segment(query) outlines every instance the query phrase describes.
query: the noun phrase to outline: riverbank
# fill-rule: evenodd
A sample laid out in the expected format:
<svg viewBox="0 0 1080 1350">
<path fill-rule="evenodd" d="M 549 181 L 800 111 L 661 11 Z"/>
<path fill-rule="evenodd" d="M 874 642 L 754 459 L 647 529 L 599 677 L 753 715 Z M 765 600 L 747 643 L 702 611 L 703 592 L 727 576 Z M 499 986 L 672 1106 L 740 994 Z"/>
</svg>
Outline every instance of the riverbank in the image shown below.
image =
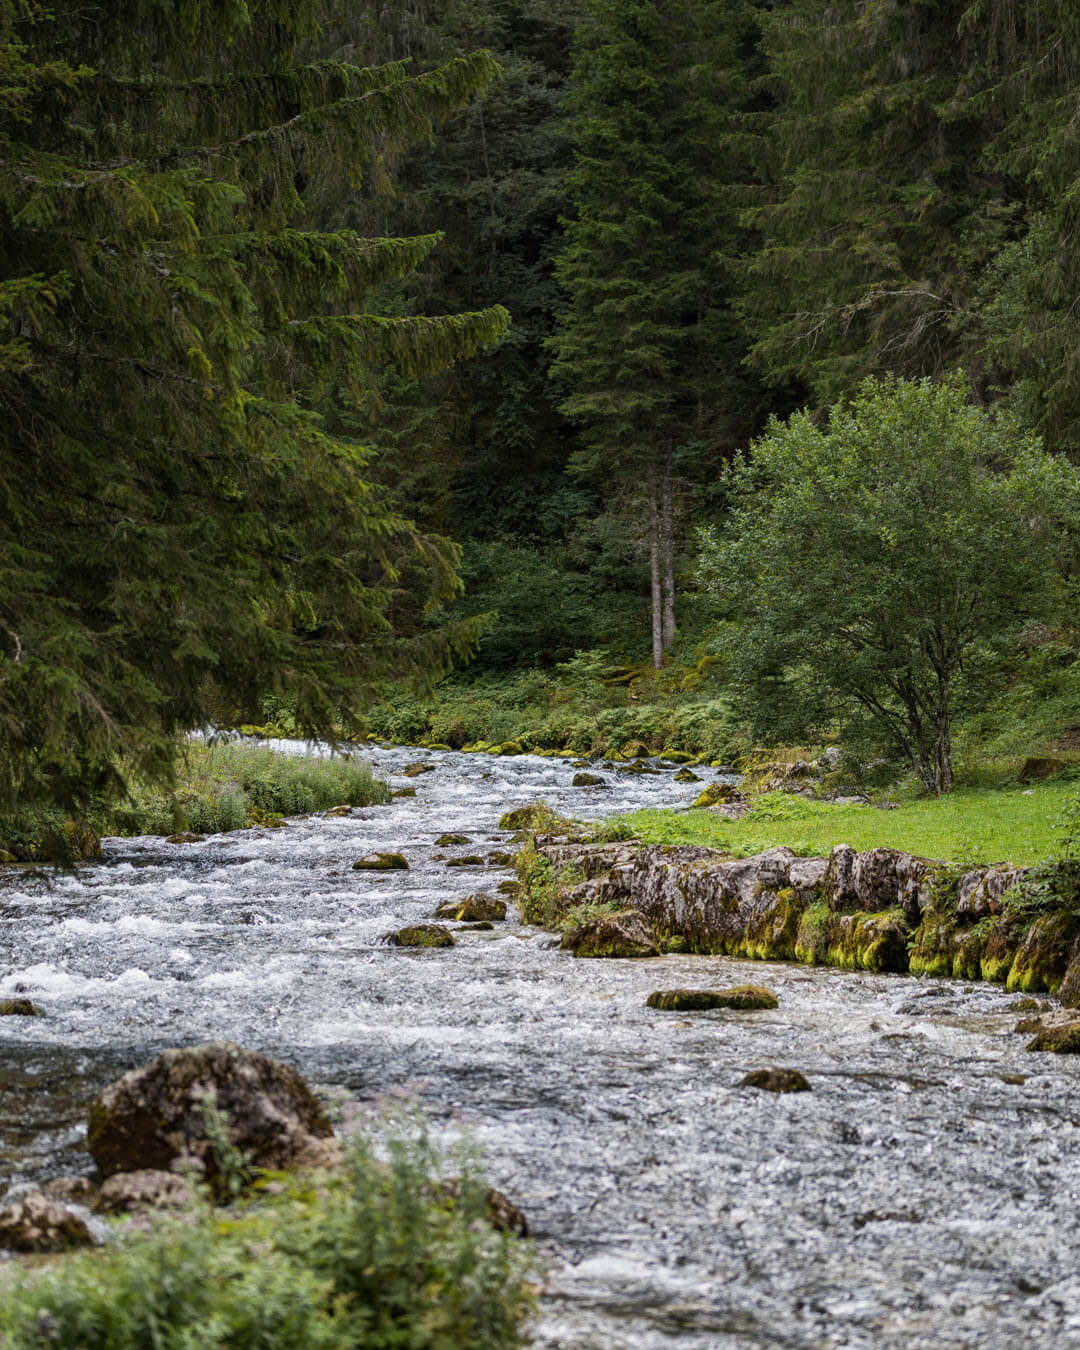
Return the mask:
<svg viewBox="0 0 1080 1350">
<path fill-rule="evenodd" d="M 726 956 L 1003 983 L 1009 991 L 1056 994 L 1066 1007 L 1080 1007 L 1080 864 L 1071 859 L 1024 869 L 1011 866 L 955 866 L 888 847 L 859 852 L 847 844 L 837 844 L 826 857 L 804 857 L 782 846 L 745 859 L 702 846 L 658 846 L 632 841 L 596 843 L 566 834 L 537 834 L 517 855 L 523 914 L 563 933 L 570 947 L 593 926 L 630 911 L 644 919 L 657 952 L 676 952 Z M 638 955 L 613 944 L 605 955 Z"/>
<path fill-rule="evenodd" d="M 102 837 L 223 833 L 254 826 L 283 825 L 284 818 L 343 806 L 362 807 L 390 801 L 389 791 L 359 755 L 307 756 L 285 753 L 262 744 L 224 740 L 216 742 L 189 741 L 178 747 L 175 787 L 171 790 L 133 774 L 127 780 L 128 795 L 118 800 L 100 800 L 76 823 L 58 808 L 37 807 L 16 817 L 0 818 L 0 862 L 23 862 L 65 857 L 84 858 L 100 856 Z"/>
</svg>

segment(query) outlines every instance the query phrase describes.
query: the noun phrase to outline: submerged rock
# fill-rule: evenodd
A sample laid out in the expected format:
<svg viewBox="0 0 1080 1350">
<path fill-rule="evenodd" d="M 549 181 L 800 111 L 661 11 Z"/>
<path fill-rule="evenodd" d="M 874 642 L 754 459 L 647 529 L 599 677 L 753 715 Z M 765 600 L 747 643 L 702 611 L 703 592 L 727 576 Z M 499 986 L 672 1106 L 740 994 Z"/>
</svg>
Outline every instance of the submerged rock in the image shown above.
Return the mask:
<svg viewBox="0 0 1080 1350">
<path fill-rule="evenodd" d="M 405 766 L 401 772 L 401 776 L 412 778 L 431 772 L 435 771 L 437 766 L 433 764 L 422 762 L 415 762 Z"/>
<path fill-rule="evenodd" d="M 725 990 L 701 990 L 681 989 L 653 992 L 647 997 L 646 1006 L 663 1010 L 676 1011 L 707 1010 L 721 1008 L 740 1010 L 775 1009 L 780 1005 L 775 994 L 765 987 L 745 985 Z"/>
<path fill-rule="evenodd" d="M 656 957 L 660 954 L 649 927 L 636 911 L 625 910 L 601 915 L 568 930 L 562 939 L 561 948 L 571 950 L 575 957 L 602 958 L 614 957 L 637 958 Z"/>
<path fill-rule="evenodd" d="M 481 892 L 468 896 L 464 900 L 447 902 L 439 906 L 434 913 L 437 918 L 446 918 L 461 922 L 485 922 L 505 920 L 507 908 L 506 902 L 495 897 Z"/>
<path fill-rule="evenodd" d="M 143 1211 L 153 1209 L 184 1209 L 195 1201 L 195 1192 L 183 1177 L 168 1171 L 149 1168 L 116 1173 L 107 1179 L 102 1186 L 96 1208 L 101 1212 L 117 1214 Z"/>
<path fill-rule="evenodd" d="M 468 836 L 458 833 L 447 832 L 439 836 L 434 842 L 434 846 L 439 848 L 461 846 L 466 845 L 472 842 Z"/>
<path fill-rule="evenodd" d="M 172 844 L 187 844 L 191 843 L 202 842 L 205 837 L 201 834 L 189 831 L 182 831 L 167 836 L 165 842 Z"/>
<path fill-rule="evenodd" d="M 454 938 L 448 929 L 441 925 L 428 923 L 406 926 L 393 935 L 392 941 L 393 945 L 405 947 L 434 948 L 443 948 L 455 946 Z"/>
<path fill-rule="evenodd" d="M 484 866 L 484 859 L 479 855 L 465 855 L 460 857 L 449 859 L 445 865 L 449 867 Z"/>
<path fill-rule="evenodd" d="M 368 855 L 352 864 L 353 870 L 372 870 L 377 871 L 400 870 L 408 870 L 408 862 L 400 852 L 379 852 Z"/>
<path fill-rule="evenodd" d="M 750 1087 L 778 1093 L 810 1091 L 811 1085 L 805 1076 L 796 1069 L 771 1067 L 749 1072 L 741 1081 L 739 1087 Z"/>
<path fill-rule="evenodd" d="M 407 787 L 392 791 L 390 795 L 392 799 L 415 798 L 418 790 L 414 787 Z"/>
<path fill-rule="evenodd" d="M 22 1196 L 9 1205 L 0 1210 L 0 1248 L 30 1253 L 62 1252 L 94 1244 L 94 1239 L 84 1218 L 70 1210 L 58 1200 L 50 1199 L 38 1191 Z"/>
<path fill-rule="evenodd" d="M 340 1156 L 329 1119 L 299 1073 L 291 1066 L 240 1046 L 220 1041 L 184 1049 L 166 1050 L 149 1064 L 128 1073 L 105 1089 L 91 1104 L 87 1140 L 89 1150 L 103 1176 L 153 1169 L 168 1170 L 181 1160 L 189 1160 L 212 1180 L 218 1173 L 220 1164 L 207 1127 L 206 1104 L 209 1099 L 224 1119 L 229 1143 L 249 1156 L 252 1167 L 270 1169 L 329 1165 Z"/>
<path fill-rule="evenodd" d="M 43 1015 L 34 1003 L 28 998 L 0 999 L 0 1016 L 21 1016 L 38 1017 Z"/>
</svg>

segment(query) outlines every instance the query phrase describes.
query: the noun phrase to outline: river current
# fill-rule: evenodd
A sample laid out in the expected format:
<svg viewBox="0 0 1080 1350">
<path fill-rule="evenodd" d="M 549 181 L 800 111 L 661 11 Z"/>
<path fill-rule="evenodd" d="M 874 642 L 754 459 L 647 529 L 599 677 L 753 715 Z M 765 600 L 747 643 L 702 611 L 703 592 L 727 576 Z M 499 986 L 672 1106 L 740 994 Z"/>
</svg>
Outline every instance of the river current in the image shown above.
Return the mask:
<svg viewBox="0 0 1080 1350">
<path fill-rule="evenodd" d="M 644 805 L 685 805 L 698 789 L 660 777 L 603 774 L 609 789 L 573 789 L 567 761 L 395 749 L 363 752 L 393 787 L 416 786 L 418 795 L 340 818 L 313 817 L 175 846 L 154 838 L 106 840 L 106 858 L 62 876 L 11 868 L 0 874 L 0 996 L 28 993 L 47 1015 L 0 1021 L 0 1196 L 47 1177 L 89 1170 L 83 1131 L 88 1101 L 110 1080 L 165 1048 L 223 1037 L 292 1062 L 329 1101 L 365 1111 L 397 1098 L 413 1099 L 446 1141 L 466 1133 L 484 1148 L 487 1176 L 525 1210 L 548 1272 L 534 1343 L 549 1350 L 756 1350 L 760 1347 L 847 1347 L 854 1350 L 1080 1346 L 1080 1062 L 1027 1052 L 1001 987 L 676 955 L 643 961 L 578 961 L 513 916 L 490 932 L 461 932 L 453 950 L 413 951 L 386 946 L 386 933 L 430 916 L 438 902 L 494 886 L 511 872 L 497 866 L 447 868 L 445 858 L 506 848 L 496 823 L 503 810 L 538 799 L 587 819 Z M 770 985 L 781 1001 L 776 1012 L 670 1014 L 643 1007 L 654 988 L 715 987 L 750 981 Z M 814 1090 L 785 1097 L 737 1086 L 750 1068 L 797 1066 Z M 408 872 L 354 873 L 350 863 L 372 850 L 394 848 L 408 858 Z M 433 841 L 446 830 L 467 834 L 470 845 L 439 850 Z M 416 779 L 399 777 L 418 758 L 437 767 Z"/>
</svg>

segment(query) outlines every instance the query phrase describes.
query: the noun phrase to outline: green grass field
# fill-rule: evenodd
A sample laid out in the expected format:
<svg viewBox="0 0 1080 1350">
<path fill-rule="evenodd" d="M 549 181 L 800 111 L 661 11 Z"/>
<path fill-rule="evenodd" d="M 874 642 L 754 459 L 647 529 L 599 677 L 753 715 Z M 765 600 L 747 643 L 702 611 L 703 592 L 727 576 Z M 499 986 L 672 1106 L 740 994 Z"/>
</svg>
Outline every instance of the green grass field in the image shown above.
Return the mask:
<svg viewBox="0 0 1080 1350">
<path fill-rule="evenodd" d="M 836 806 L 776 792 L 756 798 L 751 813 L 741 821 L 729 821 L 702 809 L 683 812 L 645 810 L 618 817 L 620 828 L 649 843 L 709 845 L 743 857 L 783 844 L 804 855 L 824 856 L 838 843 L 848 843 L 860 851 L 884 845 L 941 861 L 1008 862 L 1023 866 L 1062 854 L 1070 816 L 1075 822 L 1080 783 L 1061 780 L 1025 788 L 961 788 L 946 796 L 909 802 L 888 811 L 871 806 Z M 1073 823 L 1071 832 L 1080 833 L 1080 824 Z"/>
</svg>

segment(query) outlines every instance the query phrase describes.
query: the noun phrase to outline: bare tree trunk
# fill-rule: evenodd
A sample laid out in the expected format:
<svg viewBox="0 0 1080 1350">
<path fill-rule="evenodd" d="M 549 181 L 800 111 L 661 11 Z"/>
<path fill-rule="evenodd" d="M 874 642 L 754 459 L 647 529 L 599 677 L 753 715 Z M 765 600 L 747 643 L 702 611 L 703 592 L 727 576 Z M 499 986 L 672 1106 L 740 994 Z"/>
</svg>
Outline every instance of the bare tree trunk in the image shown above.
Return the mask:
<svg viewBox="0 0 1080 1350">
<path fill-rule="evenodd" d="M 655 669 L 663 668 L 663 627 L 661 581 L 661 568 L 657 490 L 657 475 L 655 463 L 651 463 L 648 470 L 649 516 L 649 538 L 651 581 L 652 630 L 653 662 Z"/>
<path fill-rule="evenodd" d="M 674 543 L 672 445 L 669 440 L 665 456 L 662 483 L 661 518 L 661 579 L 663 612 L 662 619 L 662 643 L 665 654 L 673 643 L 675 634 Z"/>
</svg>

